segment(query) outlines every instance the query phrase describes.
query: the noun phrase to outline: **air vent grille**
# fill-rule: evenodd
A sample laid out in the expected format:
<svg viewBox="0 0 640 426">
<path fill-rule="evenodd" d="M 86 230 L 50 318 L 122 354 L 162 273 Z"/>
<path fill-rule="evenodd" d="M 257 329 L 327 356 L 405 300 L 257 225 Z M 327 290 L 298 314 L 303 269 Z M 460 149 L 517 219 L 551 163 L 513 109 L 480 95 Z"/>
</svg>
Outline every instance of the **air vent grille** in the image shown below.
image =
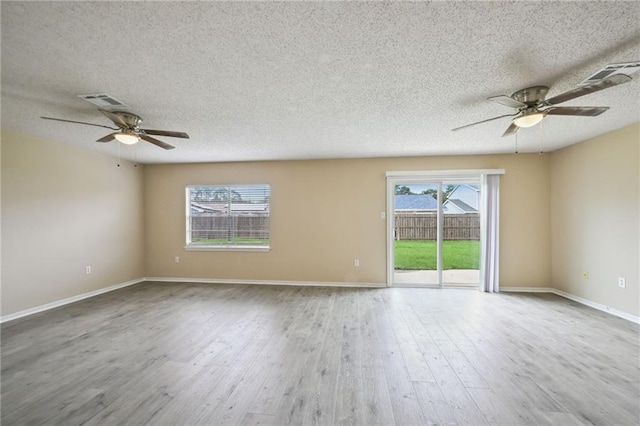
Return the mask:
<svg viewBox="0 0 640 426">
<path fill-rule="evenodd" d="M 122 110 L 130 107 L 111 96 L 107 94 L 101 93 L 102 94 L 97 94 L 77 95 L 82 99 L 104 109 L 115 109 Z"/>
<path fill-rule="evenodd" d="M 640 71 L 640 61 L 636 62 L 632 62 L 613 64 L 609 64 L 604 68 L 598 71 L 580 83 L 582 85 L 590 84 L 611 76 L 617 74 L 621 74 L 630 75 Z"/>
</svg>

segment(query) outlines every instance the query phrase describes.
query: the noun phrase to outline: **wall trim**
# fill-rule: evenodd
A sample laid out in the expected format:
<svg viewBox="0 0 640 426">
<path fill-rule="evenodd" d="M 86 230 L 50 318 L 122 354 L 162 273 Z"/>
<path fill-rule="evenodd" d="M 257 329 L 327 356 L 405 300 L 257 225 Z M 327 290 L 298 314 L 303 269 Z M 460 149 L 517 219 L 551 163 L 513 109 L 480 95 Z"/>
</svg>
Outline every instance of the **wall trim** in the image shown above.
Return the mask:
<svg viewBox="0 0 640 426">
<path fill-rule="evenodd" d="M 31 308 L 6 315 L 0 317 L 0 324 L 20 318 L 38 313 L 49 310 L 69 304 L 85 299 L 93 297 L 122 288 L 130 286 L 144 281 L 144 278 L 138 278 L 130 281 L 117 284 L 89 292 L 67 298 L 42 305 Z"/>
<path fill-rule="evenodd" d="M 517 292 L 538 293 L 553 293 L 553 289 L 546 287 L 500 287 L 499 290 L 501 292 Z"/>
<path fill-rule="evenodd" d="M 390 177 L 408 179 L 417 177 L 421 179 L 424 177 L 435 177 L 439 179 L 460 178 L 478 178 L 482 175 L 492 174 L 505 175 L 505 169 L 446 169 L 444 170 L 404 171 L 386 171 L 386 177 Z"/>
<path fill-rule="evenodd" d="M 640 317 L 616 309 L 609 306 L 592 301 L 554 288 L 536 287 L 501 287 L 499 291 L 510 292 L 521 292 L 544 293 L 551 293 L 582 304 L 601 311 L 618 317 L 635 323 L 640 324 Z"/>
<path fill-rule="evenodd" d="M 165 282 L 188 283 L 224 284 L 232 284 L 267 285 L 300 286 L 342 287 L 377 288 L 387 288 L 386 283 L 350 282 L 333 282 L 311 281 L 266 280 L 244 279 L 229 279 L 207 278 L 190 278 L 168 277 L 146 277 L 142 280 L 150 282 Z"/>
<path fill-rule="evenodd" d="M 224 279 L 200 278 L 158 277 L 144 277 L 117 284 L 57 301 L 24 310 L 11 314 L 0 316 L 0 324 L 20 318 L 49 310 L 136 284 L 143 282 L 160 282 L 222 284 L 276 285 L 291 286 L 310 286 L 364 288 L 387 288 L 386 283 L 348 282 L 295 281 L 277 280 Z M 635 323 L 640 324 L 640 317 L 610 307 L 560 290 L 546 287 L 501 287 L 499 291 L 506 292 L 552 293 L 601 311 Z"/>
<path fill-rule="evenodd" d="M 557 295 L 574 301 L 596 309 L 635 323 L 640 324 L 640 317 L 616 309 L 609 306 L 598 303 L 560 290 L 555 289 L 551 289 L 551 292 Z"/>
</svg>

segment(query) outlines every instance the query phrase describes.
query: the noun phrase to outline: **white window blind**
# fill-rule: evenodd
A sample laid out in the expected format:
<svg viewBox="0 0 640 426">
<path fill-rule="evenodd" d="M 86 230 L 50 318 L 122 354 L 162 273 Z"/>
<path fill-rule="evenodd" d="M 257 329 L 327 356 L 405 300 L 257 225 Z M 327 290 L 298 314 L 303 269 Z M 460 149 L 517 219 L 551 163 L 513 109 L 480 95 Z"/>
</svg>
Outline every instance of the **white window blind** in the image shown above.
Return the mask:
<svg viewBox="0 0 640 426">
<path fill-rule="evenodd" d="M 270 185 L 261 184 L 257 185 L 191 185 L 186 187 L 186 226 L 186 249 L 203 250 L 229 249 L 268 250 L 270 245 Z"/>
</svg>

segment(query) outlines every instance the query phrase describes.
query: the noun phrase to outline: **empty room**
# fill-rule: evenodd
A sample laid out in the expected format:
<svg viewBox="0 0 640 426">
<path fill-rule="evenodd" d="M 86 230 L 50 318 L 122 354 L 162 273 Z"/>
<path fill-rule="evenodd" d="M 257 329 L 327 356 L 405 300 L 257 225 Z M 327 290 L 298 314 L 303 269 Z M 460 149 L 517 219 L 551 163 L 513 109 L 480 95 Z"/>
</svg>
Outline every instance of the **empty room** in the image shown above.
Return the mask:
<svg viewBox="0 0 640 426">
<path fill-rule="evenodd" d="M 1 149 L 0 424 L 103 425 L 638 425 L 640 414 L 640 2 L 602 2 L 41 2 L 1 1 Z"/>
</svg>

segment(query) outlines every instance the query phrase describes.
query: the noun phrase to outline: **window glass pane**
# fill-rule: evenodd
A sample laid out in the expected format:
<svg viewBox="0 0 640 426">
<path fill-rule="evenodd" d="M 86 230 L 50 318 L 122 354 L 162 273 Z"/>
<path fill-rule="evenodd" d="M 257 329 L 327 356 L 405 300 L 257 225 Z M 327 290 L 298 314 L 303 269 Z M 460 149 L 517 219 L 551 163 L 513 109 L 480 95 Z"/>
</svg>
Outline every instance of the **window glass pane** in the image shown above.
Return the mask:
<svg viewBox="0 0 640 426">
<path fill-rule="evenodd" d="M 480 185 L 473 183 L 464 184 L 452 183 L 445 181 L 442 186 L 443 190 L 443 217 L 442 248 L 443 266 L 442 277 L 443 285 L 477 287 L 479 283 L 480 219 Z"/>
<path fill-rule="evenodd" d="M 231 185 L 227 186 L 191 186 L 187 188 L 189 206 L 187 216 L 187 245 L 202 246 L 223 247 L 227 246 L 250 247 L 255 246 L 268 247 L 270 236 L 270 185 Z"/>
<path fill-rule="evenodd" d="M 419 284 L 426 284 L 433 285 L 438 283 L 437 256 L 437 232 L 438 184 L 406 184 L 408 185 L 395 185 L 394 209 L 394 283 L 408 285 Z"/>
</svg>

